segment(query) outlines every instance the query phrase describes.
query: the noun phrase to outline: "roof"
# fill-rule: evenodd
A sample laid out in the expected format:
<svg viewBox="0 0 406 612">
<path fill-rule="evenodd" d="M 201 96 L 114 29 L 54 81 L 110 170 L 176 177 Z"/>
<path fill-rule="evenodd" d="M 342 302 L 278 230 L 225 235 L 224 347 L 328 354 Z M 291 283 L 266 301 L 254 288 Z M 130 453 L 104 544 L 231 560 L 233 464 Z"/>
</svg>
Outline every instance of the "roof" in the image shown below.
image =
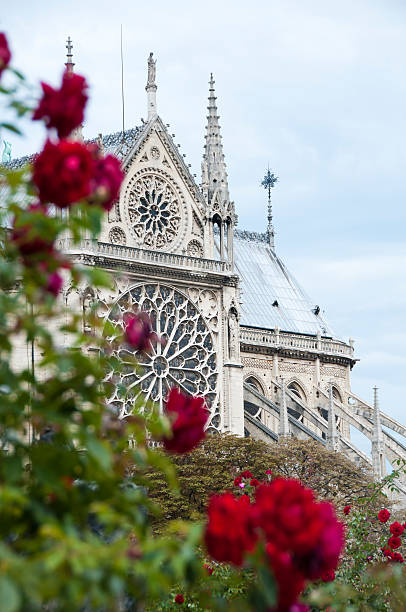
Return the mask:
<svg viewBox="0 0 406 612">
<path fill-rule="evenodd" d="M 236 270 L 241 279 L 242 298 L 241 315 L 241 324 L 247 326 L 268 329 L 279 327 L 281 331 L 315 335 L 319 332 L 324 336 L 337 337 L 325 319 L 321 310 L 306 294 L 276 254 L 267 243 L 266 234 L 262 234 L 237 230 L 234 235 L 234 257 Z"/>
<path fill-rule="evenodd" d="M 136 140 L 140 135 L 145 125 L 142 125 L 137 127 L 107 135 L 102 135 L 102 143 L 105 154 L 114 154 L 121 160 L 123 160 L 128 151 L 133 145 Z M 7 169 L 16 170 L 33 161 L 36 154 L 32 154 L 12 159 L 10 162 L 6 162 L 4 165 Z M 95 143 L 100 142 L 98 138 L 84 140 L 87 143 Z"/>
</svg>

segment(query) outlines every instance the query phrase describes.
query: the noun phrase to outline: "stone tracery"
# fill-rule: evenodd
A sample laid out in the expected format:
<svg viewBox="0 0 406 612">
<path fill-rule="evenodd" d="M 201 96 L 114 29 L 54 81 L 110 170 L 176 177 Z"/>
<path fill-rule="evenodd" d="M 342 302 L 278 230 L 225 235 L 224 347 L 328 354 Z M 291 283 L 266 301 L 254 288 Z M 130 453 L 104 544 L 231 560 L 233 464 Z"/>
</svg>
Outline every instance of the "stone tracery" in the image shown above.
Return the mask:
<svg viewBox="0 0 406 612">
<path fill-rule="evenodd" d="M 128 347 L 121 347 L 116 353 L 124 365 L 120 382 L 127 391 L 127 396 L 122 398 L 118 384 L 109 402 L 122 418 L 131 414 L 134 401 L 143 393 L 144 400 L 152 400 L 158 402 L 162 411 L 165 397 L 170 387 L 177 386 L 189 394 L 204 396 L 212 414 L 210 424 L 211 428 L 217 429 L 220 424 L 218 409 L 217 386 L 218 378 L 216 352 L 212 335 L 200 310 L 184 295 L 178 290 L 163 284 L 145 284 L 134 287 L 121 296 L 109 314 L 108 319 L 123 327 L 123 314 L 140 309 L 148 313 L 155 331 L 165 342 L 156 346 L 150 355 L 136 353 L 137 359 L 143 369 L 136 373 L 131 362 L 134 354 Z"/>
<path fill-rule="evenodd" d="M 160 249 L 169 247 L 177 237 L 180 227 L 182 215 L 180 198 L 175 189 L 163 176 L 155 172 L 148 172 L 148 174 L 135 175 L 128 185 L 127 192 L 126 204 L 131 230 L 139 243 L 147 247 Z"/>
</svg>

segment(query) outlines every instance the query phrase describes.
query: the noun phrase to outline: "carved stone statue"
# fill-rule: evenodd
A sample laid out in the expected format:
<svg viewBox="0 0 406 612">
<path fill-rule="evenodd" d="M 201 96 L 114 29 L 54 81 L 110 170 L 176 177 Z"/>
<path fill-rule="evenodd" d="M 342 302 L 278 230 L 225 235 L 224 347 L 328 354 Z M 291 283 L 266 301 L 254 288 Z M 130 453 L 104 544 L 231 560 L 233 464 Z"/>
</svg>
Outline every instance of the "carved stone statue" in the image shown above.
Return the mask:
<svg viewBox="0 0 406 612">
<path fill-rule="evenodd" d="M 155 81 L 156 77 L 156 60 L 153 59 L 153 53 L 151 52 L 148 59 L 148 74 L 147 87 L 156 85 Z"/>
<path fill-rule="evenodd" d="M 238 326 L 237 313 L 232 309 L 229 314 L 228 321 L 228 346 L 229 356 L 230 360 L 235 360 L 238 356 L 238 341 L 239 343 L 238 334 Z"/>
<path fill-rule="evenodd" d="M 3 140 L 4 147 L 2 155 L 2 162 L 5 163 L 11 161 L 11 143 L 7 142 L 8 141 Z"/>
</svg>

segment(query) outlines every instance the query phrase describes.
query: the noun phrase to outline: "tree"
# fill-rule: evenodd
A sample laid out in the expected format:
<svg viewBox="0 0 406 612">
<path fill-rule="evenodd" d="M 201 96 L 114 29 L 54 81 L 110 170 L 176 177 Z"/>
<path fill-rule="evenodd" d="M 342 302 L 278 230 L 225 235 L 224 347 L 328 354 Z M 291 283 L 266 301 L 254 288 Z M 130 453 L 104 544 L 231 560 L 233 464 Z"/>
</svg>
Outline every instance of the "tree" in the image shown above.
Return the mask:
<svg viewBox="0 0 406 612">
<path fill-rule="evenodd" d="M 332 500 L 339 510 L 358 496 L 368 494 L 372 478 L 368 468 L 358 467 L 340 453 L 330 451 L 316 441 L 305 441 L 294 438 L 290 438 L 275 444 L 269 444 L 249 438 L 242 438 L 228 434 L 210 435 L 191 454 L 177 456 L 173 459 L 176 469 L 180 487 L 180 495 L 171 492 L 159 471 L 149 470 L 145 475 L 150 497 L 161 511 L 160 516 L 153 522 L 158 531 L 164 529 L 168 521 L 173 519 L 200 520 L 204 517 L 209 495 L 233 488 L 234 479 L 241 471 L 248 469 L 259 480 L 266 480 L 266 470 L 271 469 L 274 476 L 281 476 L 297 478 L 307 486 L 314 489 L 322 498 Z"/>
</svg>

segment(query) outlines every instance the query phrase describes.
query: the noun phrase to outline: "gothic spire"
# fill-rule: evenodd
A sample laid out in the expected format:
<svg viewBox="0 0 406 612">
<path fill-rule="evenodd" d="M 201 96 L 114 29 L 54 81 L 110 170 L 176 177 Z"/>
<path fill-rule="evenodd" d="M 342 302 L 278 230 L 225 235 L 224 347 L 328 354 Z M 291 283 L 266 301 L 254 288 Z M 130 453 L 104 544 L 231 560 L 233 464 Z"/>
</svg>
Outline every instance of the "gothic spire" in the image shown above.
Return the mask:
<svg viewBox="0 0 406 612">
<path fill-rule="evenodd" d="M 157 115 L 157 110 L 156 93 L 157 89 L 156 80 L 156 60 L 153 59 L 153 53 L 151 52 L 148 59 L 148 75 L 146 88 L 147 94 L 147 116 L 148 122 Z"/>
<path fill-rule="evenodd" d="M 278 179 L 276 175 L 270 171 L 269 164 L 267 171 L 261 184 L 268 192 L 268 213 L 267 236 L 268 241 L 270 248 L 274 249 L 274 237 L 275 231 L 274 233 L 272 210 L 271 194 L 271 190 L 274 186 Z"/>
<path fill-rule="evenodd" d="M 67 50 L 67 60 L 65 64 L 66 68 L 66 72 L 73 73 L 73 69 L 75 64 L 72 61 L 72 56 L 73 58 L 72 51 L 73 47 L 72 42 L 70 36 L 69 36 L 67 40 L 66 48 Z"/>
<path fill-rule="evenodd" d="M 227 175 L 220 130 L 219 118 L 216 101 L 213 74 L 211 74 L 209 84 L 208 110 L 203 160 L 202 169 L 202 184 L 203 190 L 207 192 L 209 202 L 211 202 L 213 196 L 216 192 L 223 203 L 229 201 L 229 196 Z"/>
</svg>

